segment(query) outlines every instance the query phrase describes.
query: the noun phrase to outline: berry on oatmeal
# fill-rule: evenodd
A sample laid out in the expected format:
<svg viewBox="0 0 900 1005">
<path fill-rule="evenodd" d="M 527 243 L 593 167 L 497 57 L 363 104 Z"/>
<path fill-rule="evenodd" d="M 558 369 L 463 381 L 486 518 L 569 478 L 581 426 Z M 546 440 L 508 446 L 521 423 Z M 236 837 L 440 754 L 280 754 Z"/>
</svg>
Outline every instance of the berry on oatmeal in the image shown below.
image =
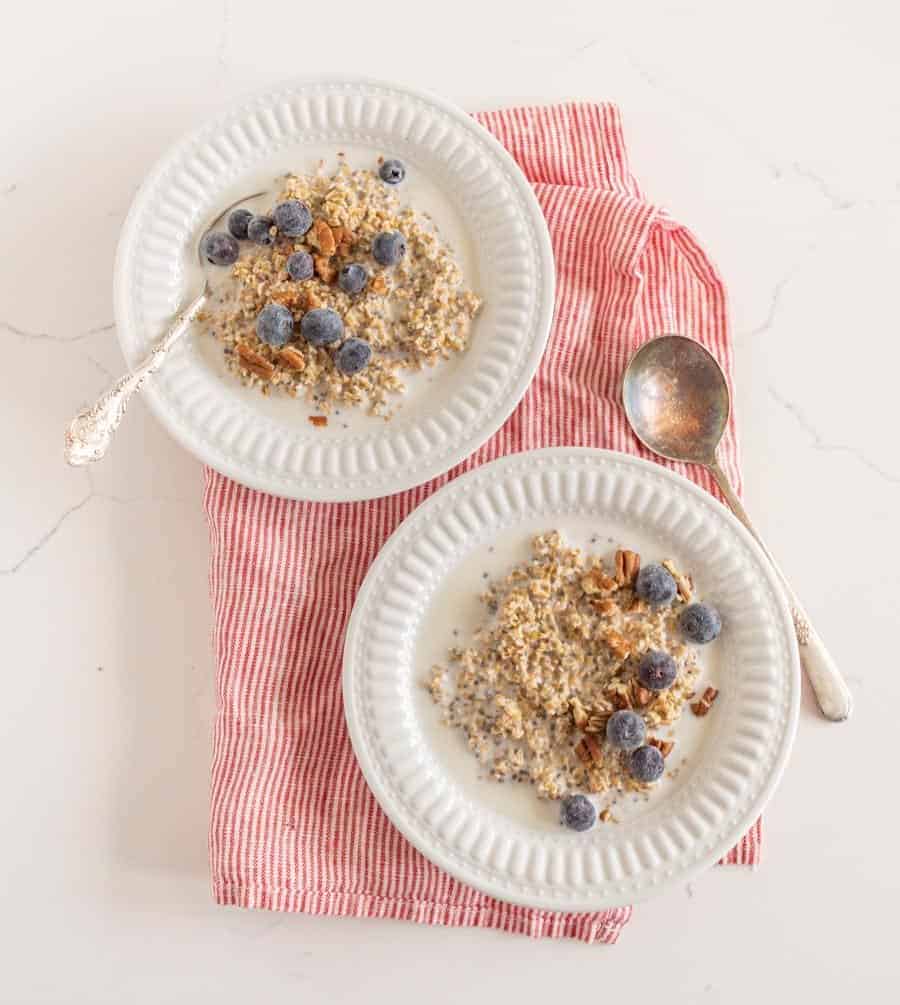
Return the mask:
<svg viewBox="0 0 900 1005">
<path fill-rule="evenodd" d="M 406 253 L 407 248 L 405 240 L 400 230 L 380 232 L 375 238 L 372 245 L 372 255 L 379 264 L 385 266 L 392 266 L 397 264 Z"/>
<path fill-rule="evenodd" d="M 398 184 L 404 180 L 406 173 L 406 169 L 404 164 L 400 160 L 391 158 L 384 161 L 379 168 L 379 177 L 386 183 L 390 185 L 394 185 Z"/>
<path fill-rule="evenodd" d="M 274 236 L 271 231 L 275 224 L 273 217 L 266 215 L 258 215 L 252 217 L 247 226 L 247 236 L 253 242 L 261 246 L 270 246 L 274 244 Z"/>
<path fill-rule="evenodd" d="M 705 644 L 714 640 L 719 636 L 722 626 L 721 617 L 715 608 L 708 604 L 702 603 L 694 603 L 685 608 L 679 616 L 679 628 L 687 641 L 697 644 Z"/>
<path fill-rule="evenodd" d="M 272 303 L 265 306 L 257 317 L 256 326 L 257 337 L 263 342 L 273 347 L 279 348 L 285 345 L 292 336 L 294 329 L 294 320 L 291 311 L 280 303 Z"/>
<path fill-rule="evenodd" d="M 288 199 L 276 205 L 273 212 L 274 221 L 279 233 L 289 237 L 299 237 L 304 235 L 310 230 L 313 221 L 310 209 L 304 202 L 296 199 Z"/>
<path fill-rule="evenodd" d="M 585 796 L 581 794 L 571 794 L 566 796 L 561 800 L 560 811 L 560 821 L 563 826 L 578 832 L 585 832 L 595 825 L 597 812 L 592 802 Z"/>
<path fill-rule="evenodd" d="M 669 688 L 675 681 L 677 674 L 677 668 L 674 660 L 668 653 L 658 650 L 650 650 L 643 655 L 638 666 L 638 679 L 643 686 L 653 691 L 663 691 Z"/>
<path fill-rule="evenodd" d="M 312 255 L 304 251 L 299 251 L 290 255 L 286 263 L 286 269 L 292 280 L 301 281 L 309 279 L 314 275 L 314 263 Z"/>
<path fill-rule="evenodd" d="M 627 709 L 623 709 L 613 713 L 609 718 L 606 729 L 607 740 L 613 746 L 619 749 L 627 751 L 633 750 L 638 747 L 645 741 L 646 729 L 643 718 L 636 712 Z"/>
<path fill-rule="evenodd" d="M 343 334 L 344 328 L 343 321 L 337 312 L 329 308 L 317 308 L 307 312 L 302 318 L 300 328 L 302 337 L 313 346 L 323 346 L 331 344 L 340 340 Z"/>
<path fill-rule="evenodd" d="M 245 240 L 248 236 L 248 225 L 254 214 L 251 211 L 244 208 L 239 208 L 232 211 L 229 215 L 227 223 L 228 229 L 232 236 L 239 240 Z"/>
<path fill-rule="evenodd" d="M 208 333 L 226 346 L 226 366 L 246 384 L 263 391 L 305 397 L 326 413 L 336 406 L 364 407 L 370 415 L 391 419 L 405 390 L 404 374 L 466 351 L 481 300 L 464 282 L 463 271 L 428 215 L 401 203 L 396 186 L 384 183 L 378 173 L 380 164 L 354 171 L 341 157 L 336 170 L 284 175 L 274 202 L 244 222 L 251 245 L 243 250 L 230 270 L 230 280 L 214 291 L 211 310 L 203 313 Z M 256 319 L 264 306 L 281 303 L 296 316 L 296 335 L 300 336 L 303 311 L 327 308 L 339 315 L 347 334 L 334 322 L 326 330 L 316 326 L 316 314 L 305 324 L 312 337 L 292 340 L 289 353 L 271 352 L 256 334 Z M 350 375 L 338 368 L 335 352 L 350 332 L 370 346 L 370 357 L 363 368 Z M 373 242 L 383 233 L 390 237 L 378 245 L 384 260 L 403 262 L 389 274 L 371 258 Z M 344 353 L 345 366 L 357 367 L 366 351 L 359 349 Z M 293 234 L 308 226 L 304 206 L 313 220 L 306 234 Z M 341 269 L 354 264 L 365 270 L 365 283 L 358 268 Z M 234 221 L 239 234 L 243 223 Z"/>
<path fill-rule="evenodd" d="M 343 291 L 349 295 L 355 295 L 360 293 L 366 285 L 368 278 L 368 272 L 363 266 L 357 263 L 350 263 L 343 266 L 338 275 L 338 284 Z"/>
<path fill-rule="evenodd" d="M 662 777 L 665 769 L 665 764 L 662 752 L 654 746 L 646 745 L 637 748 L 631 755 L 629 762 L 630 774 L 638 781 L 645 784 L 656 782 Z"/>
<path fill-rule="evenodd" d="M 201 242 L 201 254 L 212 264 L 219 266 L 228 266 L 233 264 L 237 261 L 239 254 L 239 245 L 233 236 L 227 233 L 219 231 L 212 231 L 205 234 Z"/>
<path fill-rule="evenodd" d="M 352 375 L 358 373 L 366 367 L 371 359 L 372 349 L 368 342 L 358 338 L 350 338 L 339 348 L 334 357 L 335 365 L 340 372 L 346 375 Z"/>
<path fill-rule="evenodd" d="M 635 592 L 639 598 L 653 605 L 667 605 L 675 598 L 677 591 L 677 585 L 671 574 L 661 565 L 653 563 L 643 566 L 638 573 L 634 588 Z"/>
</svg>

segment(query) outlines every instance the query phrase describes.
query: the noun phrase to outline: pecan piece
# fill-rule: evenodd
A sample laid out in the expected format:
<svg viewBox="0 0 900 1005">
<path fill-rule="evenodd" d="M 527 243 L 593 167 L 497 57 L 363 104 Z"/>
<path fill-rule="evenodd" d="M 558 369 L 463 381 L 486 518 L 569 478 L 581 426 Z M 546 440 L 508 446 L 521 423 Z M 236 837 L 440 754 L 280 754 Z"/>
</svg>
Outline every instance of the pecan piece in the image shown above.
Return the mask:
<svg viewBox="0 0 900 1005">
<path fill-rule="evenodd" d="M 334 233 L 328 223 L 324 220 L 320 218 L 315 220 L 313 225 L 314 241 L 322 254 L 328 257 L 332 256 L 335 252 L 337 244 Z"/>
<path fill-rule="evenodd" d="M 619 611 L 618 604 L 613 600 L 609 598 L 593 599 L 591 604 L 598 613 L 604 616 L 611 616 Z"/>
<path fill-rule="evenodd" d="M 607 629 L 601 636 L 602 640 L 607 646 L 615 657 L 620 660 L 624 660 L 632 651 L 631 645 L 626 638 L 619 633 L 611 629 Z"/>
<path fill-rule="evenodd" d="M 675 581 L 679 596 L 686 603 L 690 602 L 692 595 L 693 584 L 690 576 L 681 574 L 671 559 L 664 559 L 661 563 L 664 568 L 670 573 Z"/>
<path fill-rule="evenodd" d="M 338 270 L 332 264 L 329 257 L 322 255 L 316 255 L 314 258 L 314 265 L 316 273 L 323 282 L 330 284 L 334 281 Z"/>
<path fill-rule="evenodd" d="M 663 757 L 667 757 L 674 747 L 674 741 L 660 739 L 652 736 L 648 741 L 648 744 L 659 749 Z"/>
<path fill-rule="evenodd" d="M 636 708 L 644 708 L 651 704 L 655 697 L 655 693 L 651 690 L 642 686 L 637 681 L 633 681 L 633 701 Z"/>
<path fill-rule="evenodd" d="M 341 257 L 347 257 L 351 252 L 353 243 L 355 242 L 355 235 L 347 228 L 343 226 L 332 226 L 331 229 L 336 245 L 335 254 Z"/>
<path fill-rule="evenodd" d="M 575 748 L 575 753 L 584 764 L 600 764 L 602 761 L 602 749 L 599 743 L 593 736 L 585 735 Z"/>
<path fill-rule="evenodd" d="M 388 288 L 385 278 L 381 273 L 373 277 L 369 285 L 372 291 L 378 294 L 382 294 L 386 293 Z"/>
<path fill-rule="evenodd" d="M 709 685 L 704 691 L 701 697 L 698 701 L 691 704 L 691 708 L 695 715 L 700 716 L 705 716 L 710 710 L 719 693 L 717 689 Z"/>
<path fill-rule="evenodd" d="M 606 727 L 610 716 L 609 714 L 591 713 L 583 727 L 584 733 L 605 733 Z"/>
<path fill-rule="evenodd" d="M 328 421 L 327 417 L 322 415 L 313 415 L 309 417 L 310 423 L 315 426 L 319 427 L 323 427 L 327 425 Z"/>
<path fill-rule="evenodd" d="M 272 377 L 275 371 L 274 365 L 264 356 L 246 345 L 242 344 L 237 346 L 237 354 L 240 359 L 242 366 L 256 375 L 263 379 L 268 380 Z"/>
<path fill-rule="evenodd" d="M 612 812 L 610 807 L 606 807 L 598 813 L 598 819 L 602 822 L 609 822 L 612 818 Z"/>
<path fill-rule="evenodd" d="M 628 694 L 624 692 L 615 692 L 608 696 L 615 710 L 620 710 L 632 708 L 632 701 Z"/>
<path fill-rule="evenodd" d="M 633 586 L 635 580 L 640 569 L 640 555 L 632 551 L 620 549 L 615 554 L 615 581 L 620 586 Z"/>
<path fill-rule="evenodd" d="M 305 361 L 303 356 L 297 349 L 290 347 L 284 347 L 278 352 L 277 357 L 278 361 L 292 370 L 299 371 L 303 370 L 305 366 Z"/>
</svg>

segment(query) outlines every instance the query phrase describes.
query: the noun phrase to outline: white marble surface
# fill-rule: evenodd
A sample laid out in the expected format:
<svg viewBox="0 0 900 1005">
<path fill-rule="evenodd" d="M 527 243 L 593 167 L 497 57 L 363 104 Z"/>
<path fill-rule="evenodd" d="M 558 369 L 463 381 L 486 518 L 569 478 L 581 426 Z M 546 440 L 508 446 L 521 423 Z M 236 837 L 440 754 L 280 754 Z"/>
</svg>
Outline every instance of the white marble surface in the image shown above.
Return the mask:
<svg viewBox="0 0 900 1005">
<path fill-rule="evenodd" d="M 900 463 L 896 434 L 896 296 L 900 225 L 900 126 L 896 7 L 873 0 L 736 4 L 707 0 L 649 4 L 489 3 L 462 0 L 438 9 L 410 0 L 331 3 L 156 2 L 15 5 L 5 22 L 0 195 L 8 247 L 0 274 L 1 402 L 8 445 L 0 526 L 0 608 L 6 633 L 0 774 L 5 810 L 0 840 L 3 957 L 0 1000 L 18 1003 L 267 1002 L 280 994 L 311 1002 L 387 1002 L 612 998 L 638 983 L 641 1001 L 740 1003 L 801 993 L 820 1002 L 885 1001 L 900 969 L 893 933 L 898 894 L 895 710 L 900 699 L 900 664 L 885 642 L 898 623 Z M 142 175 L 167 143 L 232 98 L 298 72 L 366 72 L 429 87 L 473 108 L 513 101 L 579 97 L 613 99 L 622 105 L 634 167 L 650 193 L 698 231 L 731 283 L 747 503 L 853 684 L 857 711 L 848 725 L 826 725 L 806 701 L 792 762 L 767 814 L 764 863 L 756 873 L 720 870 L 641 908 L 615 949 L 532 941 L 488 932 L 223 910 L 211 905 L 206 872 L 207 779 L 213 699 L 200 467 L 169 440 L 138 402 L 130 412 L 110 458 L 91 472 L 67 470 L 61 459 L 62 426 L 123 364 L 112 333 L 111 268 L 118 228 Z"/>
</svg>

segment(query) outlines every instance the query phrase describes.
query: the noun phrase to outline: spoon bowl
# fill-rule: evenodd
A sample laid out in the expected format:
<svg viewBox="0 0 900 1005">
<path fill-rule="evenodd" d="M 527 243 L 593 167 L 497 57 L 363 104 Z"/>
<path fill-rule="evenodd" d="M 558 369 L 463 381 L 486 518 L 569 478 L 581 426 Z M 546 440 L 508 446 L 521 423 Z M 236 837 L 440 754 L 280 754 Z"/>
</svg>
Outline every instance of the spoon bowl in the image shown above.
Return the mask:
<svg viewBox="0 0 900 1005">
<path fill-rule="evenodd" d="M 852 704 L 849 690 L 839 671 L 771 554 L 755 530 L 745 509 L 716 458 L 716 451 L 730 416 L 730 392 L 723 371 L 711 353 L 693 339 L 673 334 L 655 338 L 638 349 L 626 367 L 622 383 L 622 399 L 627 419 L 639 440 L 653 452 L 668 459 L 699 464 L 709 471 L 730 508 L 756 539 L 782 581 L 790 604 L 802 664 L 811 683 L 823 715 L 834 722 L 848 719 Z"/>
<path fill-rule="evenodd" d="M 680 335 L 665 335 L 644 344 L 630 360 L 623 377 L 623 401 L 628 421 L 641 442 L 654 452 L 668 459 L 711 464 L 730 415 L 730 395 L 724 373 L 715 358 L 698 342 Z"/>
</svg>

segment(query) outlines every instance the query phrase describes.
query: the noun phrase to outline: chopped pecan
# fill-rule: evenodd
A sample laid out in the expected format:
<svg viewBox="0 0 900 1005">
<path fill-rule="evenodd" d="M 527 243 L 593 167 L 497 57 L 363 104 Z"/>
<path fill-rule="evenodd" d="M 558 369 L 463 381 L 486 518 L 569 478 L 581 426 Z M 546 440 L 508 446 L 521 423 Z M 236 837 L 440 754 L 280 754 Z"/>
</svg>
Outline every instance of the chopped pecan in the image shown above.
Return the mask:
<svg viewBox="0 0 900 1005">
<path fill-rule="evenodd" d="M 633 682 L 632 696 L 635 707 L 640 708 L 645 708 L 655 699 L 655 693 L 651 690 L 642 686 L 636 681 Z"/>
<path fill-rule="evenodd" d="M 355 235 L 347 228 L 343 226 L 332 226 L 331 230 L 336 244 L 335 254 L 341 257 L 345 257 L 351 253 L 353 243 L 355 242 Z"/>
<path fill-rule="evenodd" d="M 628 694 L 624 692 L 613 692 L 609 696 L 614 709 L 619 710 L 632 708 L 632 701 Z"/>
<path fill-rule="evenodd" d="M 640 569 L 640 555 L 632 551 L 620 549 L 615 554 L 615 581 L 620 586 L 632 586 Z"/>
<path fill-rule="evenodd" d="M 384 276 L 382 274 L 378 274 L 370 281 L 370 289 L 377 294 L 383 294 L 387 292 L 387 283 Z"/>
<path fill-rule="evenodd" d="M 660 739 L 652 736 L 648 741 L 648 744 L 659 749 L 663 757 L 667 757 L 674 747 L 674 741 Z"/>
<path fill-rule="evenodd" d="M 585 735 L 575 747 L 575 753 L 584 764 L 600 764 L 602 761 L 602 749 L 598 741 L 592 735 Z"/>
<path fill-rule="evenodd" d="M 584 726 L 582 727 L 585 733 L 604 733 L 610 716 L 609 714 L 593 713 L 589 715 Z"/>
<path fill-rule="evenodd" d="M 709 712 L 712 705 L 719 693 L 717 689 L 709 685 L 704 691 L 701 697 L 698 701 L 691 704 L 691 708 L 695 715 L 700 716 L 705 716 Z"/>
<path fill-rule="evenodd" d="M 299 371 L 303 370 L 305 366 L 305 360 L 301 353 L 296 349 L 292 347 L 285 347 L 278 351 L 277 357 L 278 361 L 292 370 Z"/>
<path fill-rule="evenodd" d="M 592 600 L 591 604 L 598 613 L 604 616 L 611 616 L 619 611 L 618 604 L 613 600 L 609 598 L 601 598 Z"/>
<path fill-rule="evenodd" d="M 681 574 L 671 559 L 664 559 L 661 563 L 664 568 L 670 573 L 675 581 L 679 595 L 685 603 L 689 603 L 692 597 L 693 584 L 690 576 Z"/>
<path fill-rule="evenodd" d="M 631 653 L 632 649 L 631 645 L 626 638 L 616 631 L 608 628 L 601 636 L 602 640 L 617 659 L 623 660 Z"/>
<path fill-rule="evenodd" d="M 310 423 L 315 426 L 319 427 L 323 427 L 327 425 L 328 421 L 327 417 L 322 415 L 313 415 L 309 417 Z"/>
<path fill-rule="evenodd" d="M 331 263 L 330 258 L 323 255 L 316 255 L 314 258 L 314 265 L 316 273 L 323 282 L 330 284 L 334 281 L 337 273 L 336 267 Z"/>
<path fill-rule="evenodd" d="M 612 818 L 612 812 L 610 807 L 606 807 L 598 813 L 598 819 L 602 822 L 609 822 Z"/>
<path fill-rule="evenodd" d="M 246 345 L 242 344 L 237 346 L 236 350 L 243 366 L 250 371 L 263 379 L 268 380 L 272 377 L 275 371 L 274 365 L 264 356 Z"/>
<path fill-rule="evenodd" d="M 335 252 L 337 243 L 332 229 L 325 220 L 319 218 L 314 221 L 313 226 L 314 241 L 323 256 L 331 257 Z"/>
</svg>

